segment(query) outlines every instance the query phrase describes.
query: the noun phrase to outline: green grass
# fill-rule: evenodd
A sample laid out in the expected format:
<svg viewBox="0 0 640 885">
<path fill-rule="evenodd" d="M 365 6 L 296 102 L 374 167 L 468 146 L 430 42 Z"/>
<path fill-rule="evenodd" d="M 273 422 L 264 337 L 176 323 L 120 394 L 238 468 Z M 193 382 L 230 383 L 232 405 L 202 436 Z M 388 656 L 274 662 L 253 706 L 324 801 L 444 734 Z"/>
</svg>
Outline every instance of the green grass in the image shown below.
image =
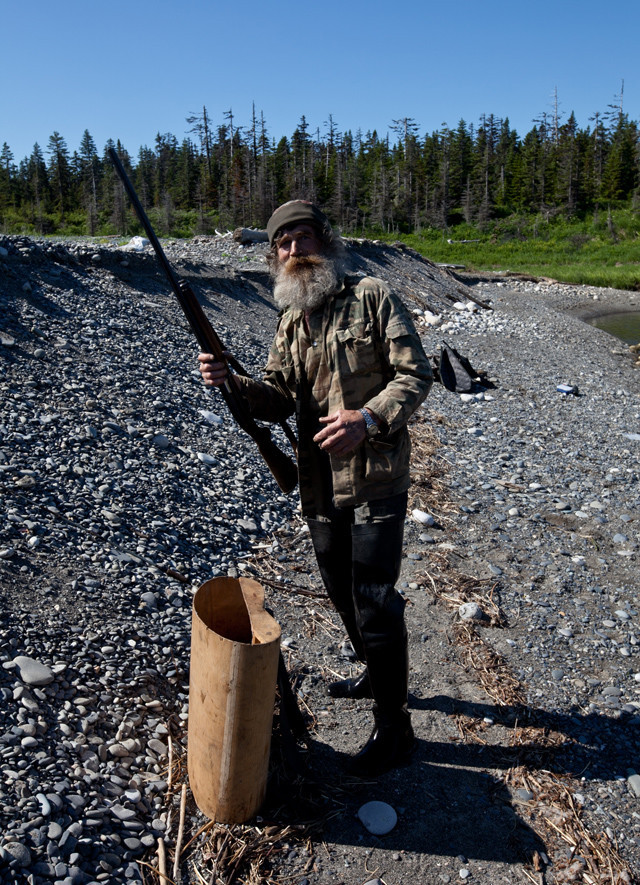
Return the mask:
<svg viewBox="0 0 640 885">
<path fill-rule="evenodd" d="M 627 206 L 601 210 L 584 217 L 567 220 L 562 214 L 513 215 L 476 226 L 463 223 L 459 213 L 453 217 L 460 221 L 444 231 L 430 227 L 413 234 L 388 234 L 372 229 L 364 235 L 392 242 L 401 240 L 434 262 L 462 265 L 469 271 L 510 272 L 554 279 L 563 282 L 640 291 L 640 209 Z M 212 211 L 199 215 L 195 210 L 177 210 L 168 214 L 152 208 L 148 214 L 158 236 L 186 238 L 202 233 L 212 234 L 218 226 L 229 227 Z M 44 216 L 39 232 L 36 226 L 8 212 L 0 221 L 0 233 L 54 234 L 58 237 L 79 237 L 88 234 L 83 212 L 68 213 L 63 226 L 57 216 Z M 112 236 L 117 233 L 109 218 L 101 218 L 97 235 Z M 130 215 L 128 236 L 144 232 Z"/>
<path fill-rule="evenodd" d="M 375 235 L 388 241 L 401 240 L 434 262 L 462 265 L 469 271 L 511 272 L 549 278 L 563 282 L 640 291 L 640 213 L 629 210 L 615 210 L 610 216 L 606 211 L 585 219 L 569 221 L 560 218 L 545 220 L 538 216 L 515 216 L 479 227 L 461 224 L 444 231 L 429 228 L 411 235 Z M 460 240 L 479 240 L 462 244 Z"/>
</svg>

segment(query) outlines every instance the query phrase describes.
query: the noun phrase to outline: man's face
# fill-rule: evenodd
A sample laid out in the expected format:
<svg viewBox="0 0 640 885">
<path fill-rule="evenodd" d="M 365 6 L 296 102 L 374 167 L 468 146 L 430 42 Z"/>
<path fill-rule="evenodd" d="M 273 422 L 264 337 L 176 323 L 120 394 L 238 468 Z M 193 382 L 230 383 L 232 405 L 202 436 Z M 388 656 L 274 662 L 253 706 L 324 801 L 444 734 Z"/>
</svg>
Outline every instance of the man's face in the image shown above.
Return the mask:
<svg viewBox="0 0 640 885">
<path fill-rule="evenodd" d="M 302 257 L 318 255 L 322 252 L 322 243 L 313 225 L 301 223 L 285 229 L 281 236 L 277 241 L 277 251 L 279 263 L 283 265 L 292 257 Z"/>
<path fill-rule="evenodd" d="M 274 274 L 274 298 L 279 308 L 292 307 L 305 310 L 314 310 L 326 301 L 329 295 L 337 290 L 340 280 L 340 269 L 335 259 L 327 257 L 319 233 L 312 224 L 302 223 L 292 225 L 284 230 L 281 236 L 275 241 L 277 252 L 277 264 L 272 270 Z"/>
</svg>

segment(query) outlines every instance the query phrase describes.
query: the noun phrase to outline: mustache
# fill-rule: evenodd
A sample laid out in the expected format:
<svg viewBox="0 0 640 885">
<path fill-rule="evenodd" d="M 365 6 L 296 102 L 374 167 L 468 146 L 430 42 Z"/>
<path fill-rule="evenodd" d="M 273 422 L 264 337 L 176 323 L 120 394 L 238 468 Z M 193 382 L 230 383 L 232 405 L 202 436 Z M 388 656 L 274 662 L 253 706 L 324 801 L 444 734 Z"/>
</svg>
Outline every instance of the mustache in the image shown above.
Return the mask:
<svg viewBox="0 0 640 885">
<path fill-rule="evenodd" d="M 294 274 L 305 269 L 319 267 L 325 265 L 325 260 L 322 256 L 316 255 L 308 255 L 304 256 L 291 256 L 281 265 L 282 269 L 285 274 Z"/>
</svg>

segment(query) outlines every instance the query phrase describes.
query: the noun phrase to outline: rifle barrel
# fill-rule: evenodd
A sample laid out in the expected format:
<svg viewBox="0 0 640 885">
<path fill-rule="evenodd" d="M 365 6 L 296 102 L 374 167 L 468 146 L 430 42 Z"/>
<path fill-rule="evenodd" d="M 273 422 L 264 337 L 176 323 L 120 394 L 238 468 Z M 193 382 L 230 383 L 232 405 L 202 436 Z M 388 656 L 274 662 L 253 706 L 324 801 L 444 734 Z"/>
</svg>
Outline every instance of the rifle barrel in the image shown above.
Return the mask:
<svg viewBox="0 0 640 885">
<path fill-rule="evenodd" d="M 108 153 L 137 215 L 160 262 L 186 318 L 203 352 L 212 354 L 217 361 L 232 362 L 235 371 L 243 375 L 248 375 L 236 360 L 227 360 L 223 345 L 197 300 L 194 292 L 186 282 L 179 280 L 168 260 L 120 160 L 114 148 L 110 147 Z M 244 401 L 229 378 L 220 389 L 224 399 L 237 423 L 256 443 L 261 454 L 284 493 L 292 492 L 297 482 L 297 469 L 289 457 L 272 441 L 269 428 L 258 426 L 249 413 Z M 295 437 L 286 422 L 281 422 L 281 426 L 294 447 Z"/>
</svg>

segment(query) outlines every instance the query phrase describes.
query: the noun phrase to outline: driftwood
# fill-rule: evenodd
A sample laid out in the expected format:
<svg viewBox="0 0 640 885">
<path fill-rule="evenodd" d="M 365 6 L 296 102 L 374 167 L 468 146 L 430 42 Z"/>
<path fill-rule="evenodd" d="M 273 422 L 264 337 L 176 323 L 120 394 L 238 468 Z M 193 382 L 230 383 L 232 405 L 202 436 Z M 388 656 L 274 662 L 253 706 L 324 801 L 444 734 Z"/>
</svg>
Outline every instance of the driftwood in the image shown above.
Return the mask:
<svg viewBox="0 0 640 885">
<path fill-rule="evenodd" d="M 238 228 L 233 233 L 233 239 L 243 245 L 262 242 L 268 242 L 268 236 L 266 230 L 261 230 L 242 228 Z"/>
</svg>

